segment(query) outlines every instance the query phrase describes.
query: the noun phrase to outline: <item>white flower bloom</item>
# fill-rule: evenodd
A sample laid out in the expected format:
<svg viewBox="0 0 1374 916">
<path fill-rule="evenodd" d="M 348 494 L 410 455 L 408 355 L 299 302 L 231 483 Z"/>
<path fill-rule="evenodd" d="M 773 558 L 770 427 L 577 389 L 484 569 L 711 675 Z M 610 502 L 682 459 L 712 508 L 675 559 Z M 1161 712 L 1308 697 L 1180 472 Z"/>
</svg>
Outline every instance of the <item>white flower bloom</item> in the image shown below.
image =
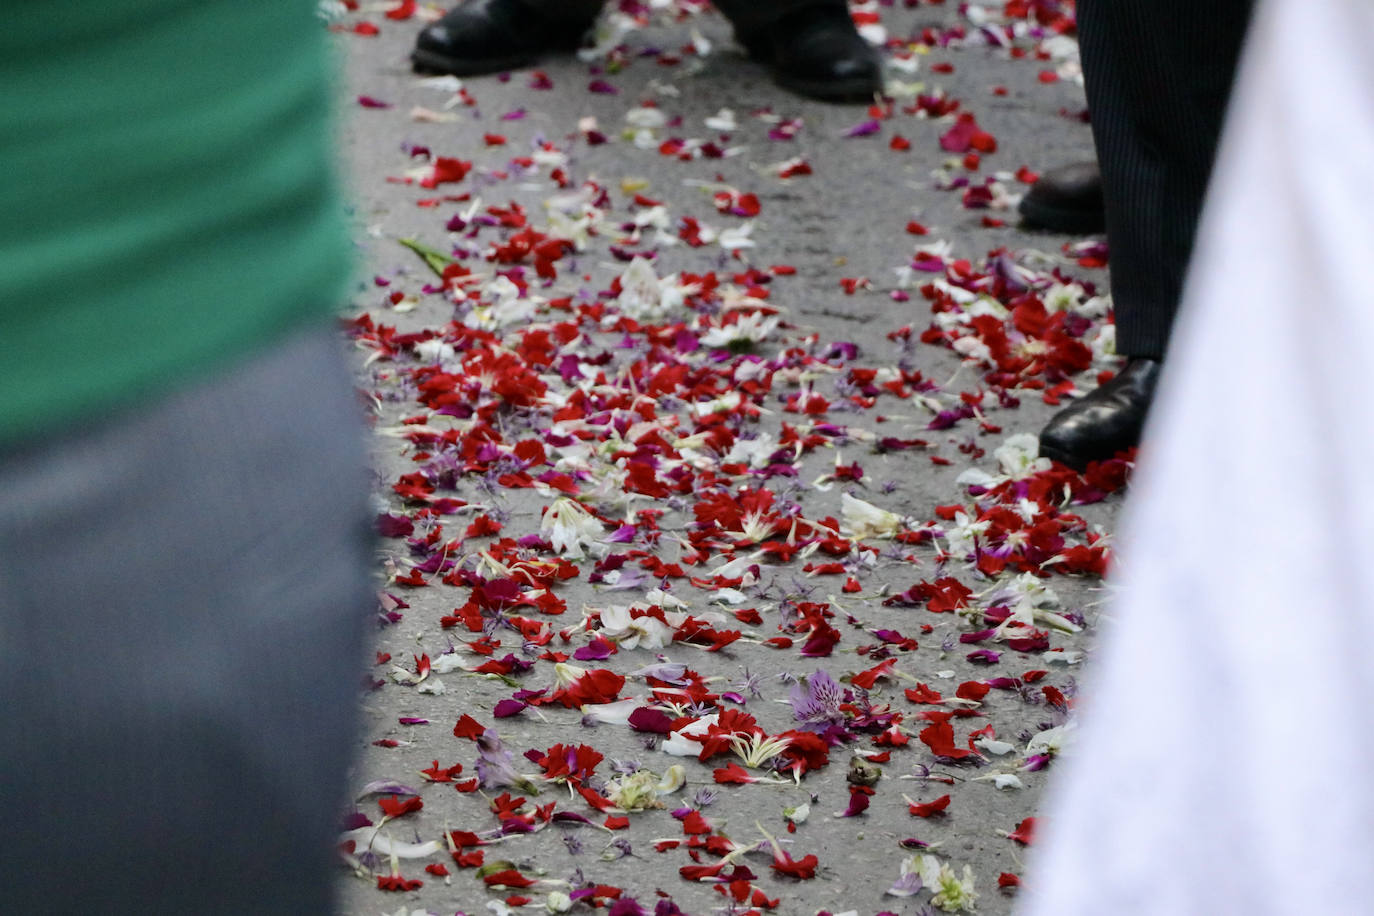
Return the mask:
<svg viewBox="0 0 1374 916">
<path fill-rule="evenodd" d="M 431 661 L 431 675 L 448 673 L 465 667 L 464 660 L 457 651 L 450 650 L 437 656 Z"/>
<path fill-rule="evenodd" d="M 667 116 L 662 110 L 656 107 L 641 107 L 632 108 L 626 112 L 624 119 L 632 127 L 643 129 L 656 129 L 664 127 L 667 123 Z"/>
<path fill-rule="evenodd" d="M 980 781 L 991 782 L 997 790 L 1024 789 L 1024 784 L 1017 775 L 1010 773 L 991 773 L 974 777 L 972 781 Z"/>
<path fill-rule="evenodd" d="M 747 358 L 739 361 L 733 376 L 735 382 L 740 384 L 750 381 L 766 378 L 771 370 L 767 362 L 758 358 Z M 766 436 L 768 433 L 760 433 L 759 436 Z"/>
<path fill-rule="evenodd" d="M 959 474 L 955 481 L 957 485 L 962 487 L 975 486 L 990 489 L 1005 479 L 990 474 L 978 468 L 968 468 Z"/>
<path fill-rule="evenodd" d="M 581 678 L 587 674 L 587 669 L 564 662 L 556 662 L 554 666 L 555 680 L 555 690 L 565 689 L 576 683 Z"/>
<path fill-rule="evenodd" d="M 553 150 L 540 148 L 531 153 L 530 157 L 536 164 L 546 166 L 557 168 L 566 165 L 568 161 L 567 155 L 563 152 L 555 149 Z"/>
<path fill-rule="evenodd" d="M 1056 283 L 1040 297 L 1048 312 L 1073 310 L 1078 304 L 1085 291 L 1079 283 Z"/>
<path fill-rule="evenodd" d="M 931 902 L 936 908 L 946 912 L 972 911 L 978 895 L 974 889 L 974 877 L 970 866 L 964 865 L 962 878 L 946 863 L 941 862 L 932 855 L 921 855 L 918 868 L 921 879 L 925 886 L 934 892 Z"/>
<path fill-rule="evenodd" d="M 766 466 L 768 459 L 779 448 L 776 439 L 768 432 L 760 432 L 752 439 L 737 438 L 723 459 L 724 463 L 744 463 L 753 468 L 760 468 Z"/>
<path fill-rule="evenodd" d="M 1002 756 L 1010 753 L 1015 750 L 1015 746 L 1011 743 L 989 738 L 985 736 L 976 739 L 975 744 L 989 754 L 995 756 Z"/>
<path fill-rule="evenodd" d="M 963 357 L 981 363 L 990 362 L 992 357 L 990 349 L 986 343 L 974 335 L 968 335 L 957 339 L 953 342 L 952 349 Z"/>
<path fill-rule="evenodd" d="M 353 841 L 358 852 L 368 851 L 384 856 L 395 856 L 401 859 L 426 858 L 442 851 L 444 846 L 437 840 L 420 843 L 410 843 L 392 840 L 389 836 L 380 832 L 381 826 L 368 826 L 342 833 L 339 839 L 340 844 Z"/>
<path fill-rule="evenodd" d="M 537 312 L 538 300 L 521 297 L 519 287 L 506 277 L 498 276 L 483 286 L 481 292 L 484 301 L 475 307 L 465 320 L 466 325 L 488 330 L 529 323 Z"/>
<path fill-rule="evenodd" d="M 622 775 L 608 781 L 605 793 L 608 800 L 623 811 L 632 811 L 667 807 L 659 796 L 674 793 L 685 784 L 685 768 L 679 764 L 673 764 L 662 778 L 648 769 L 640 769 L 628 774 Z"/>
<path fill-rule="evenodd" d="M 675 610 L 689 607 L 685 600 L 660 588 L 653 588 L 645 593 L 645 599 L 648 603 L 660 606 L 666 610 L 665 617 L 674 627 L 684 623 L 687 615 Z M 702 614 L 700 619 L 705 619 L 708 615 Z"/>
<path fill-rule="evenodd" d="M 613 606 L 602 610 L 600 616 L 602 627 L 600 632 L 608 638 L 615 640 L 620 647 L 631 649 L 641 646 L 656 649 L 669 647 L 673 640 L 673 631 L 654 616 L 633 617 L 630 608 L 622 606 Z"/>
<path fill-rule="evenodd" d="M 734 111 L 728 108 L 722 108 L 714 115 L 704 119 L 704 125 L 716 131 L 728 132 L 736 130 L 738 126 Z"/>
<path fill-rule="evenodd" d="M 960 511 L 955 513 L 955 518 L 952 525 L 944 529 L 942 533 L 947 542 L 947 549 L 950 554 L 960 557 L 965 556 L 973 552 L 975 539 L 981 537 L 991 525 L 989 521 L 976 521 L 964 512 Z"/>
<path fill-rule="evenodd" d="M 1111 295 L 1098 295 L 1087 300 L 1075 310 L 1084 317 L 1095 318 L 1106 317 L 1112 306 Z M 1114 324 L 1105 326 L 1115 328 Z"/>
<path fill-rule="evenodd" d="M 446 686 L 443 681 L 435 677 L 429 677 L 417 687 L 417 693 L 428 695 L 442 695 L 446 693 Z"/>
<path fill-rule="evenodd" d="M 659 205 L 640 210 L 633 216 L 633 224 L 640 229 L 647 228 L 666 229 L 671 226 L 671 219 L 665 206 Z"/>
<path fill-rule="evenodd" d="M 786 750 L 790 744 L 790 740 L 784 737 L 752 734 L 746 736 L 742 734 L 734 734 L 730 739 L 732 750 L 741 760 L 744 766 L 754 769 L 759 769 Z"/>
<path fill-rule="evenodd" d="M 711 575 L 727 578 L 743 577 L 748 576 L 752 578 L 751 568 L 759 564 L 763 552 L 758 551 L 745 555 L 738 555 L 718 567 L 710 570 Z"/>
<path fill-rule="evenodd" d="M 430 676 L 430 672 L 426 672 L 422 675 L 417 675 L 399 666 L 394 665 L 388 670 L 388 675 L 393 682 L 399 685 L 406 686 L 414 686 L 421 683 Z"/>
<path fill-rule="evenodd" d="M 601 522 L 576 501 L 567 497 L 560 497 L 545 511 L 540 527 L 541 534 L 547 537 L 556 552 L 578 558 L 585 556 L 589 552 L 596 556 L 603 556 L 609 548 L 601 540 L 604 530 Z"/>
<path fill-rule="evenodd" d="M 1051 459 L 1038 457 L 1039 449 L 1038 436 L 1028 433 L 1023 433 L 1008 437 L 1003 444 L 994 451 L 994 455 L 998 460 L 1004 474 L 1014 480 L 1019 480 L 1050 468 Z"/>
<path fill-rule="evenodd" d="M 1078 60 L 1080 52 L 1079 43 L 1076 39 L 1063 35 L 1055 35 L 1040 41 L 1038 48 L 1054 60 Z"/>
<path fill-rule="evenodd" d="M 414 347 L 415 354 L 422 362 L 442 364 L 454 359 L 456 355 L 455 348 L 449 343 L 437 337 L 417 343 Z"/>
<path fill-rule="evenodd" d="M 628 726 L 629 716 L 636 710 L 644 705 L 644 701 L 637 698 L 630 698 L 609 703 L 584 705 L 580 708 L 584 718 L 588 718 L 598 723 Z"/>
<path fill-rule="evenodd" d="M 902 517 L 894 513 L 852 496 L 844 492 L 841 496 L 842 509 L 841 532 L 845 537 L 852 539 L 877 538 L 891 538 L 902 530 Z"/>
<path fill-rule="evenodd" d="M 729 228 L 721 232 L 717 240 L 720 246 L 727 251 L 755 247 L 756 243 L 751 238 L 754 223 L 746 223 L 741 226 Z M 703 240 L 706 234 L 702 233 Z"/>
<path fill-rule="evenodd" d="M 915 74 L 919 69 L 919 57 L 915 54 L 906 54 L 901 56 L 893 54 L 886 59 L 886 64 L 889 68 L 907 75 Z"/>
<path fill-rule="evenodd" d="M 1045 580 L 1031 573 L 1022 573 L 1010 580 L 999 584 L 995 592 L 996 600 L 1001 601 L 1008 599 L 1014 604 L 1024 604 L 1037 607 L 1046 606 L 1051 607 L 1060 605 L 1060 599 L 1056 591 L 1046 584 Z"/>
<path fill-rule="evenodd" d="M 1047 651 L 1042 657 L 1045 662 L 1052 664 L 1074 665 L 1079 663 L 1082 660 L 1083 652 L 1079 650 L 1057 648 Z"/>
<path fill-rule="evenodd" d="M 777 328 L 780 320 L 775 316 L 766 316 L 760 312 L 742 314 L 734 324 L 712 327 L 700 338 L 700 342 L 707 347 L 722 348 L 745 343 L 758 343 L 768 338 Z"/>
<path fill-rule="evenodd" d="M 577 216 L 557 210 L 551 210 L 548 214 L 548 227 L 550 235 L 570 241 L 579 252 L 585 250 L 590 241 L 592 228 L 596 221 L 590 213 Z"/>
<path fill-rule="evenodd" d="M 566 913 L 572 909 L 573 903 L 569 895 L 561 891 L 553 890 L 547 896 L 545 902 L 545 908 L 550 913 Z"/>
<path fill-rule="evenodd" d="M 967 326 L 969 322 L 967 314 L 959 311 L 947 311 L 938 313 L 932 317 L 933 322 L 940 331 L 946 332 Z"/>
<path fill-rule="evenodd" d="M 675 756 L 699 756 L 703 745 L 687 736 L 706 734 L 712 726 L 718 722 L 719 714 L 713 713 L 697 720 L 676 731 L 671 732 L 666 740 L 661 744 L 661 750 Z"/>
<path fill-rule="evenodd" d="M 682 306 L 686 298 L 697 291 L 697 285 L 681 285 L 676 276 L 659 279 L 648 259 L 635 257 L 620 277 L 621 292 L 618 301 L 620 312 L 637 320 L 651 320 L 661 318 Z"/>
<path fill-rule="evenodd" d="M 1071 721 L 1066 724 L 1042 731 L 1033 736 L 1027 743 L 1024 754 L 1028 757 L 1047 754 L 1053 756 L 1060 754 L 1071 742 L 1076 725 L 1075 721 Z"/>
<path fill-rule="evenodd" d="M 731 390 L 720 397 L 709 401 L 699 402 L 695 405 L 698 415 L 703 417 L 718 413 L 733 413 L 743 401 L 743 395 L 738 390 Z"/>
<path fill-rule="evenodd" d="M 1007 319 L 1010 315 L 1010 311 L 996 300 L 986 295 L 979 294 L 966 309 L 968 316 L 973 317 L 988 315 L 1003 320 Z"/>
<path fill-rule="evenodd" d="M 1093 353 L 1094 361 L 1099 363 L 1109 361 L 1117 356 L 1116 332 L 1114 324 L 1106 324 L 1099 327 L 1089 340 L 1089 345 Z"/>
<path fill-rule="evenodd" d="M 863 25 L 858 28 L 859 34 L 869 43 L 880 47 L 886 44 L 887 38 L 887 30 L 879 23 L 871 23 Z"/>
<path fill-rule="evenodd" d="M 667 769 L 655 788 L 661 794 L 671 794 L 676 792 L 686 785 L 686 769 L 677 763 Z"/>
</svg>

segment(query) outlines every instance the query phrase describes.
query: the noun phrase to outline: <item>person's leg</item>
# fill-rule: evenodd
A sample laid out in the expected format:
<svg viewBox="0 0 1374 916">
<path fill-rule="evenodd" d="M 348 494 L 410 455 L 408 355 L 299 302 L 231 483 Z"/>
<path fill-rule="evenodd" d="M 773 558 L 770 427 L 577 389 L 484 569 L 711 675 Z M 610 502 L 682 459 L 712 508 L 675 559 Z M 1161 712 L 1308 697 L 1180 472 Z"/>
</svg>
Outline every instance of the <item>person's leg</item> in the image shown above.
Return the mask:
<svg viewBox="0 0 1374 916">
<path fill-rule="evenodd" d="M 1209 0 L 1201 5 L 1183 0 L 1085 0 L 1078 9 L 1082 57 L 1095 143 L 1102 172 L 1119 352 L 1131 356 L 1162 358 L 1177 307 L 1252 0 Z"/>
<path fill-rule="evenodd" d="M 331 850 L 350 752 L 371 589 L 365 459 L 352 386 L 331 330 L 311 329 L 208 381 L 151 404 L 45 442 L 0 450 L 0 793 L 10 819 L 0 851 L 6 909 L 15 912 L 131 914 L 293 914 L 331 912 Z"/>
<path fill-rule="evenodd" d="M 1155 388 L 1185 276 L 1236 63 L 1248 22 L 1251 0 L 1209 0 L 1201 6 L 1177 0 L 1086 0 L 1077 7 L 1080 45 L 1093 132 L 1102 179 L 1118 352 L 1130 358 L 1126 368 L 1114 379 L 1057 414 L 1040 434 L 1041 454 L 1078 467 L 1137 445 Z M 1186 21 L 1192 24 L 1186 30 L 1170 25 Z"/>
<path fill-rule="evenodd" d="M 881 60 L 876 50 L 860 36 L 849 14 L 846 0 L 715 0 L 716 7 L 733 23 L 738 40 L 755 59 L 770 66 L 779 85 L 805 96 L 827 101 L 844 102 L 867 102 L 883 89 Z"/>
</svg>

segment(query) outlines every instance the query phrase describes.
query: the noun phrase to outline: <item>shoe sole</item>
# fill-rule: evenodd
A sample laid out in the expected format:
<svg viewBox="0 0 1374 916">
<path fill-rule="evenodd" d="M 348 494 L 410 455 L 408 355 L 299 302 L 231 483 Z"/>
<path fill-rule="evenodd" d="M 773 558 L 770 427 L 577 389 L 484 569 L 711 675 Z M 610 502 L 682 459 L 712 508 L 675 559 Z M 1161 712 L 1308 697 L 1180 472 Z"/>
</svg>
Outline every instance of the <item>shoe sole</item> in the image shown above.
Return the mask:
<svg viewBox="0 0 1374 916">
<path fill-rule="evenodd" d="M 417 48 L 411 55 L 412 69 L 418 73 L 449 74 L 459 76 L 477 76 L 527 68 L 538 63 L 539 55 L 528 52 L 497 58 L 467 59 L 454 58 L 435 52 Z"/>
<path fill-rule="evenodd" d="M 1042 443 L 1039 449 L 1039 456 L 1047 458 L 1080 472 L 1085 470 L 1089 462 L 1077 455 Z"/>
<path fill-rule="evenodd" d="M 1019 211 L 1025 222 L 1037 227 L 1069 234 L 1088 234 L 1099 233 L 1105 230 L 1105 219 L 1101 211 L 1089 211 L 1065 209 L 1041 204 L 1029 198 L 1023 198 L 1019 207 Z"/>
<path fill-rule="evenodd" d="M 821 101 L 841 104 L 848 103 L 868 103 L 873 101 L 875 95 L 880 94 L 883 87 L 869 79 L 860 78 L 836 80 L 815 80 L 793 77 L 781 74 L 775 74 L 775 82 L 781 87 L 802 96 Z"/>
</svg>

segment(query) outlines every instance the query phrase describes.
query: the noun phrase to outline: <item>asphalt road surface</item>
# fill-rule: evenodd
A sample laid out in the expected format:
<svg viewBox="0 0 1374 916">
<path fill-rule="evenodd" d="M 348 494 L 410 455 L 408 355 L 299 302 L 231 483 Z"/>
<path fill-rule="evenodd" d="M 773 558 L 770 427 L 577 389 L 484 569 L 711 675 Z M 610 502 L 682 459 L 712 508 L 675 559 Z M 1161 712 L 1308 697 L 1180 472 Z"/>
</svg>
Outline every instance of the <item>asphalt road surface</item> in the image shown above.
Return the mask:
<svg viewBox="0 0 1374 916">
<path fill-rule="evenodd" d="M 381 609 L 352 789 L 358 795 L 339 885 L 346 914 L 639 911 L 817 913 L 959 911 L 967 865 L 980 914 L 1009 913 L 1028 853 L 1026 835 L 1069 729 L 1064 727 L 1104 592 L 1100 582 L 1125 468 L 1120 462 L 1086 478 L 1036 464 L 1026 443 L 1062 400 L 1114 368 L 1100 242 L 1022 228 L 1013 207 L 1032 172 L 1092 156 L 1073 35 L 1056 32 L 1056 2 L 1030 10 L 908 2 L 854 7 L 885 50 L 889 96 L 874 105 L 828 105 L 788 95 L 732 42 L 727 22 L 697 3 L 662 4 L 585 56 L 549 57 L 534 71 L 456 81 L 415 76 L 406 60 L 426 10 L 393 20 L 375 3 L 335 19 L 354 234 L 362 267 L 349 309 L 361 388 L 375 417 Z M 453 260 L 445 281 L 402 238 Z M 584 719 L 581 702 L 633 700 Z"/>
</svg>

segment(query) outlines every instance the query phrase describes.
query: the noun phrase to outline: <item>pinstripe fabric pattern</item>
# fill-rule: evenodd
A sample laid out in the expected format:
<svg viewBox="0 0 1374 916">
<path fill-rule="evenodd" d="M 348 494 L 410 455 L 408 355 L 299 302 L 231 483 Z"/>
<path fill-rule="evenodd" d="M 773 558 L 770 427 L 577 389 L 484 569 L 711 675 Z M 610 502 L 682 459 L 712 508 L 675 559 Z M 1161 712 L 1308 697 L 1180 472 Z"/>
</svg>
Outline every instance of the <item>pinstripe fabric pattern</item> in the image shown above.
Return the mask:
<svg viewBox="0 0 1374 916">
<path fill-rule="evenodd" d="M 1119 352 L 1132 356 L 1161 357 L 1166 349 L 1217 144 L 1231 82 L 1250 13 L 1252 0 L 1079 0 L 1078 18 L 1081 52 L 1095 144 L 1103 179 Z"/>
<path fill-rule="evenodd" d="M 845 0 L 716 0 L 715 5 L 732 23 L 738 32 L 745 33 L 765 28 L 781 16 L 797 10 L 818 7 L 846 8 Z M 604 0 L 517 0 L 520 4 L 544 17 L 555 17 L 559 21 L 582 27 L 589 25 L 596 17 L 604 5 Z"/>
<path fill-rule="evenodd" d="M 14 813 L 0 843 L 0 911 L 131 916 L 321 916 L 332 912 L 332 846 L 353 737 L 357 680 L 372 599 L 370 517 L 362 436 L 350 379 L 331 328 L 313 326 L 219 373 L 132 409 L 73 426 L 60 436 L 0 446 L 0 805 Z"/>
</svg>

